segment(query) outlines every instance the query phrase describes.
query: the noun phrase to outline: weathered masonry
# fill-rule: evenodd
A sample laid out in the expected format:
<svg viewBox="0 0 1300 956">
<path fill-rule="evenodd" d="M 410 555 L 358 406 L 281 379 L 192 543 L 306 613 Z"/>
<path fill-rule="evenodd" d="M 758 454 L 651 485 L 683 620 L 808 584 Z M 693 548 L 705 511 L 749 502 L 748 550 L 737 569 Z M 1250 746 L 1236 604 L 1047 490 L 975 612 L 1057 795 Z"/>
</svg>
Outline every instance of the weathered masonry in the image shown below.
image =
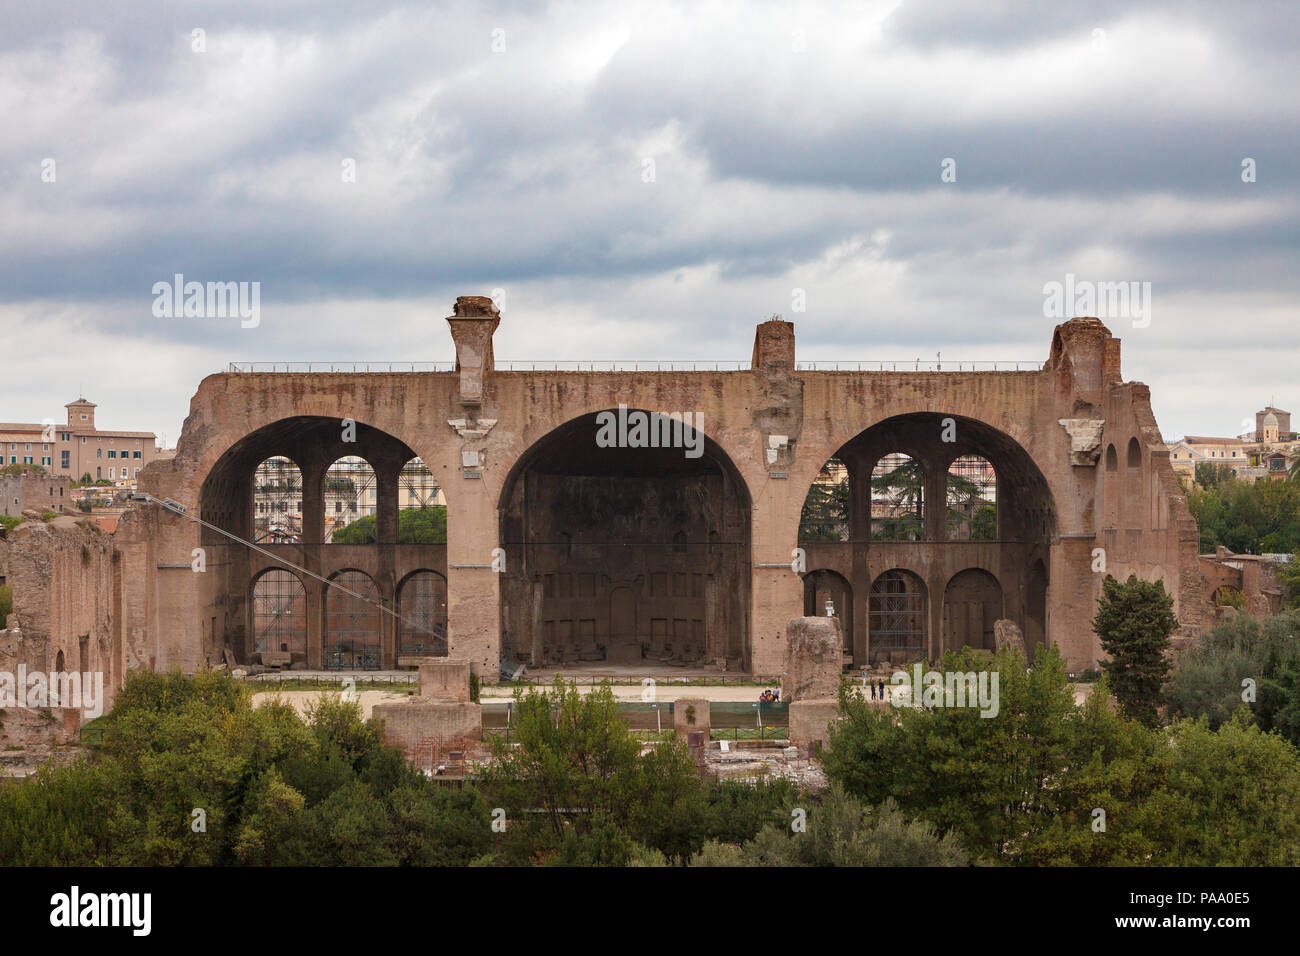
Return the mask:
<svg viewBox="0 0 1300 956">
<path fill-rule="evenodd" d="M 151 463 L 140 476 L 143 491 L 179 502 L 212 526 L 250 540 L 254 535 L 254 471 L 275 455 L 292 461 L 302 476 L 301 538 L 253 550 L 153 504 L 125 515 L 115 536 L 113 643 L 120 667 L 193 668 L 221 660 L 227 648 L 242 662 L 268 652 L 287 654 L 296 666 L 394 666 L 412 638 L 370 599 L 404 615 L 433 599 L 444 637 L 432 651 L 470 660 L 485 678 L 495 680 L 500 662 L 711 665 L 773 677 L 783 670 L 785 624 L 832 599 L 854 663 L 930 655 L 957 644 L 992 647 L 992 623 L 1003 618 L 1017 622 L 1031 647 L 1040 640 L 1059 645 L 1075 670 L 1095 665 L 1101 651 L 1089 625 L 1105 574 L 1165 580 L 1187 634 L 1201 624 L 1196 530 L 1162 445 L 1145 385 L 1121 381 L 1120 342 L 1095 318 L 1077 318 L 1055 328 L 1046 364 L 1032 371 L 831 371 L 798 366 L 793 324 L 775 319 L 758 325 L 750 367 L 736 371 L 518 371 L 495 368 L 492 340 L 502 319 L 486 297 L 462 297 L 448 320 L 458 356 L 454 371 L 364 372 L 231 372 L 209 376 L 198 387 L 174 459 Z M 942 501 L 951 463 L 977 455 L 997 477 L 997 524 L 982 537 L 955 537 L 941 507 L 925 510 L 911 539 L 881 540 L 872 534 L 872 471 L 890 454 L 915 462 L 927 501 Z M 374 471 L 377 540 L 370 544 L 326 543 L 323 483 L 330 464 L 345 456 L 362 457 Z M 432 473 L 447 503 L 447 544 L 399 544 L 402 469 L 417 456 Z M 602 412 L 690 413 L 702 425 L 696 450 L 597 441 Z M 810 487 L 831 458 L 848 469 L 848 531 L 837 540 L 799 541 L 801 510 Z M 255 623 L 258 581 L 274 571 L 293 627 L 277 647 L 268 646 Z M 339 657 L 340 635 L 363 636 L 365 652 Z M 288 569 L 291 564 L 346 585 L 345 592 Z M 197 547 L 207 555 L 203 573 L 190 569 Z"/>
</svg>

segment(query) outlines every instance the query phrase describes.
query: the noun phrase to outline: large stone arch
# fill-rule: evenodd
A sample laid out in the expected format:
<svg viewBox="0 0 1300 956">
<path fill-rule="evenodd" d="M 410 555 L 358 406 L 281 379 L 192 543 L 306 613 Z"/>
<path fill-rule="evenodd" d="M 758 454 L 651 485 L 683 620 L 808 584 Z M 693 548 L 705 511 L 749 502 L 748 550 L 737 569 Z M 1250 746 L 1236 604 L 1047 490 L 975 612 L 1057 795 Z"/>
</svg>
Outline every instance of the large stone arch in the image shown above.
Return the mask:
<svg viewBox="0 0 1300 956">
<path fill-rule="evenodd" d="M 803 541 L 809 567 L 851 567 L 850 580 L 855 597 L 853 660 L 857 666 L 876 658 L 869 639 L 871 587 L 883 571 L 907 567 L 920 578 L 929 594 L 942 595 L 949 579 L 967 567 L 985 568 L 1007 587 L 1006 614 L 1025 628 L 1032 598 L 1039 621 L 1045 617 L 1045 598 L 1031 591 L 1028 572 L 1035 561 L 1047 562 L 1058 528 L 1056 498 L 1045 475 L 1028 451 L 1010 433 L 968 416 L 939 411 L 925 411 L 892 416 L 857 432 L 829 456 L 845 463 L 850 478 L 849 540 L 837 542 Z M 873 494 L 871 476 L 878 462 L 891 454 L 906 455 L 915 462 L 924 485 L 923 534 L 919 540 L 881 540 L 873 532 Z M 997 537 L 990 539 L 950 539 L 946 507 L 949 472 L 955 461 L 974 456 L 987 461 L 996 475 Z M 928 601 L 925 656 L 935 659 L 945 646 L 944 601 Z"/>
<path fill-rule="evenodd" d="M 503 659 L 508 663 L 638 665 L 643 661 L 749 670 L 750 522 L 752 500 L 746 483 L 726 452 L 705 433 L 695 456 L 680 447 L 604 447 L 597 440 L 604 412 L 620 415 L 618 409 L 602 409 L 570 420 L 540 437 L 513 463 L 498 500 L 499 538 L 506 557 L 500 592 Z M 650 417 L 652 410 L 627 409 L 627 420 L 639 413 Z"/>
<path fill-rule="evenodd" d="M 328 581 L 347 568 L 361 571 L 373 582 L 391 611 L 397 580 L 415 567 L 426 566 L 445 574 L 447 548 L 442 544 L 398 544 L 401 468 L 416 455 L 406 442 L 365 422 L 320 415 L 296 415 L 256 427 L 232 441 L 212 463 L 199 487 L 197 512 L 205 524 L 198 537 L 206 559 L 206 572 L 196 583 L 214 635 L 241 660 L 253 660 L 256 653 L 252 628 L 252 584 L 269 568 L 298 568 L 317 576 L 305 581 L 307 596 L 307 641 L 305 658 L 294 655 L 292 667 L 325 667 Z M 364 460 L 375 471 L 377 508 L 374 518 L 375 539 L 360 544 L 324 544 L 325 473 L 332 463 L 344 457 Z M 290 543 L 261 542 L 254 549 L 234 539 L 254 540 L 254 485 L 257 466 L 274 456 L 293 461 L 301 477 L 301 535 Z M 383 612 L 379 618 L 377 659 L 367 645 L 364 666 L 396 666 L 398 627 L 396 615 Z"/>
</svg>

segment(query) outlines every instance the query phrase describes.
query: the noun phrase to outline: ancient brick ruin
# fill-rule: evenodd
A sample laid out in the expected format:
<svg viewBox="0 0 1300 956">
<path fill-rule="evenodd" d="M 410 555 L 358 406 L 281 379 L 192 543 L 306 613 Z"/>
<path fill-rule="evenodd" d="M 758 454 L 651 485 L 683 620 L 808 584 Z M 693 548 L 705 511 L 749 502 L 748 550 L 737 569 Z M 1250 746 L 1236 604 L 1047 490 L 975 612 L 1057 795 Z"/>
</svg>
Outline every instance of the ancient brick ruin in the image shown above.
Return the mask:
<svg viewBox="0 0 1300 956">
<path fill-rule="evenodd" d="M 22 622 L 49 621 L 48 633 L 33 635 L 46 656 L 104 646 L 114 680 L 133 667 L 188 668 L 279 653 L 297 667 L 338 666 L 330 651 L 338 627 L 374 633 L 365 666 L 394 667 L 410 642 L 398 619 L 410 605 L 411 582 L 436 583 L 445 597 L 443 654 L 469 661 L 484 680 L 496 681 L 499 665 L 702 666 L 777 678 L 784 668 L 787 621 L 821 613 L 829 598 L 840 621 L 847 664 L 929 656 L 962 644 L 993 648 L 995 621 L 1014 621 L 1030 649 L 1041 640 L 1058 645 L 1074 670 L 1095 666 L 1101 650 L 1089 624 L 1106 574 L 1164 580 L 1185 633 L 1197 633 L 1203 613 L 1195 527 L 1161 441 L 1145 385 L 1121 380 L 1120 343 L 1096 318 L 1078 318 L 1055 327 L 1046 364 L 1034 371 L 830 371 L 799 367 L 793 323 L 772 320 L 758 325 L 750 368 L 736 371 L 511 371 L 495 368 L 493 336 L 502 320 L 488 298 L 464 297 L 448 320 L 458 355 L 456 370 L 393 372 L 225 372 L 199 383 L 174 459 L 152 462 L 139 477 L 142 490 L 188 508 L 184 516 L 144 502 L 125 515 L 111 540 L 112 560 L 63 563 L 49 590 L 15 594 Z M 997 533 L 982 539 L 953 539 L 941 512 L 927 513 L 914 540 L 875 540 L 871 534 L 870 481 L 875 464 L 893 452 L 907 455 L 924 470 L 927 498 L 942 500 L 944 475 L 957 457 L 978 454 L 997 472 Z M 321 484 L 331 461 L 358 455 L 374 468 L 378 507 L 373 544 L 326 544 Z M 302 475 L 302 540 L 249 548 L 226 535 L 252 538 L 254 470 L 272 455 L 290 458 Z M 704 446 L 696 458 L 671 447 L 605 447 L 596 440 L 599 414 L 620 408 L 701 416 Z M 399 544 L 399 474 L 415 455 L 432 471 L 447 501 L 447 544 Z M 799 541 L 800 513 L 810 487 L 832 457 L 849 470 L 849 528 L 842 540 Z M 257 582 L 276 569 L 293 575 L 295 636 L 283 646 L 260 644 L 253 621 Z M 914 622 L 905 643 L 887 647 L 879 636 L 885 599 L 905 598 Z M 35 605 L 84 601 L 96 614 L 38 613 Z M 346 594 L 294 569 L 349 584 Z"/>
</svg>

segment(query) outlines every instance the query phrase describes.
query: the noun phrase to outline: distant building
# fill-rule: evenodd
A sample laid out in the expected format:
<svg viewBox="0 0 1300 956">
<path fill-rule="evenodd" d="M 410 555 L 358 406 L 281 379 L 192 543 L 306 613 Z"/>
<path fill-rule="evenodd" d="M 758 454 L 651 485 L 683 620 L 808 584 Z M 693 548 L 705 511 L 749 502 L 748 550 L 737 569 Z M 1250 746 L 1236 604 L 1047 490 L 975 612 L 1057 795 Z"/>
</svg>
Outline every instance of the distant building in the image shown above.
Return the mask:
<svg viewBox="0 0 1300 956">
<path fill-rule="evenodd" d="M 95 404 L 81 398 L 66 405 L 66 423 L 62 425 L 21 423 L 0 424 L 0 457 L 3 465 L 16 464 L 39 465 L 52 475 L 63 475 L 77 481 L 88 474 L 92 480 L 134 481 L 144 467 L 157 457 L 156 436 L 151 432 L 100 430 L 95 425 Z"/>
<path fill-rule="evenodd" d="M 1274 407 L 1270 405 L 1256 413 L 1256 430 L 1254 438 L 1256 442 L 1271 443 L 1290 439 L 1293 434 L 1291 430 L 1291 412 Z"/>
<path fill-rule="evenodd" d="M 1248 481 L 1286 477 L 1288 457 L 1300 444 L 1295 433 L 1291 432 L 1291 412 L 1269 405 L 1257 412 L 1255 429 L 1236 437 L 1228 438 L 1190 435 L 1167 444 L 1171 465 L 1175 472 L 1193 478 L 1196 466 L 1203 462 L 1230 465 L 1238 479 Z"/>
</svg>

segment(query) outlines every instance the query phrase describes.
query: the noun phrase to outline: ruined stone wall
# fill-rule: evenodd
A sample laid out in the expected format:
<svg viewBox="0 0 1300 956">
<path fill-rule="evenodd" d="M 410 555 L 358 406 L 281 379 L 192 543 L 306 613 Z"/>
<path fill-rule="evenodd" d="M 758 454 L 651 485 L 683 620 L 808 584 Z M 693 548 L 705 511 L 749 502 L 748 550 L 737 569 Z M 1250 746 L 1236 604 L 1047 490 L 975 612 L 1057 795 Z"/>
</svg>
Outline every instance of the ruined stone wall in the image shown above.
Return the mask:
<svg viewBox="0 0 1300 956">
<path fill-rule="evenodd" d="M 1284 605 L 1284 589 L 1278 576 L 1278 565 L 1271 560 L 1253 555 L 1236 555 L 1221 546 L 1214 555 L 1201 555 L 1198 560 L 1201 587 L 1203 623 L 1208 626 L 1227 614 L 1236 612 L 1230 606 L 1215 606 L 1216 591 L 1226 586 L 1242 593 L 1245 600 L 1242 611 L 1255 617 L 1266 617 L 1279 613 Z"/>
<path fill-rule="evenodd" d="M 102 672 L 107 698 L 110 702 L 121 680 L 120 644 L 117 640 L 117 587 L 120 557 L 116 553 L 112 537 L 88 520 L 63 517 L 48 522 L 28 521 L 11 531 L 7 581 L 13 587 L 14 609 L 4 647 L 0 649 L 0 669 L 12 671 L 21 663 L 30 671 Z"/>
<path fill-rule="evenodd" d="M 658 411 L 696 411 L 717 454 L 728 461 L 751 503 L 746 578 L 728 596 L 744 609 L 737 639 L 748 648 L 747 666 L 758 675 L 777 676 L 783 667 L 786 622 L 804 609 L 804 580 L 790 565 L 804 497 L 824 462 L 863 431 L 894 417 L 926 414 L 952 416 L 988 427 L 1039 472 L 1048 510 L 1025 513 L 1026 527 L 1051 528 L 1033 540 L 1028 561 L 1045 560 L 1047 583 L 1045 636 L 1060 645 L 1074 668 L 1089 666 L 1099 654 L 1089 626 L 1103 577 L 1091 571 L 1094 549 L 1105 549 L 1109 573 L 1165 579 L 1185 629 L 1199 626 L 1200 591 L 1195 528 L 1160 443 L 1146 387 L 1121 381 L 1118 342 L 1096 319 L 1075 319 L 1056 328 L 1047 365 L 1041 372 L 845 372 L 800 370 L 794 364 L 794 328 L 785 322 L 763 323 L 755 338 L 753 370 L 737 372 L 510 372 L 493 369 L 491 335 L 500 319 L 487 301 L 461 300 L 452 322 L 460 366 L 456 372 L 401 374 L 221 374 L 205 378 L 194 395 L 175 458 L 150 464 L 140 475 L 142 489 L 177 500 L 235 528 L 246 522 L 245 481 L 220 469 L 244 454 L 252 435 L 283 435 L 283 423 L 306 416 L 352 420 L 380 431 L 425 460 L 448 502 L 448 629 L 452 654 L 469 659 L 483 678 L 496 679 L 503 627 L 512 635 L 538 607 L 534 589 L 486 569 L 501 543 L 503 495 L 518 465 L 534 445 L 568 422 L 623 404 Z M 228 572 L 197 574 L 164 566 L 187 565 L 204 538 L 193 523 L 151 507 L 122 521 L 123 637 L 126 659 L 154 666 L 194 666 L 219 658 L 222 642 L 243 627 L 247 568 L 232 558 Z M 845 575 L 854 583 L 854 654 L 867 619 L 867 589 L 877 569 L 870 549 L 850 550 Z M 1027 631 L 1032 596 L 1023 575 L 1003 582 L 1005 613 Z M 1004 550 L 991 572 L 1004 576 L 1019 557 Z M 932 596 L 932 634 L 942 633 L 942 603 Z M 1106 451 L 1115 444 L 1118 474 L 1106 472 Z M 1127 468 L 1128 441 L 1138 439 L 1137 466 Z"/>
<path fill-rule="evenodd" d="M 1106 574 L 1124 581 L 1130 574 L 1147 581 L 1163 581 L 1174 600 L 1174 609 L 1183 637 L 1198 633 L 1203 623 L 1204 599 L 1198 562 L 1199 532 L 1177 479 L 1151 409 L 1149 389 L 1141 383 L 1112 383 L 1103 406 L 1106 422 L 1102 436 L 1101 459 L 1097 471 L 1093 521 L 1097 531 L 1094 546 L 1104 551 L 1104 570 L 1092 571 L 1093 566 L 1101 566 L 1094 557 L 1089 566 L 1089 588 L 1079 589 L 1092 595 L 1085 615 L 1090 622 Z"/>
</svg>

